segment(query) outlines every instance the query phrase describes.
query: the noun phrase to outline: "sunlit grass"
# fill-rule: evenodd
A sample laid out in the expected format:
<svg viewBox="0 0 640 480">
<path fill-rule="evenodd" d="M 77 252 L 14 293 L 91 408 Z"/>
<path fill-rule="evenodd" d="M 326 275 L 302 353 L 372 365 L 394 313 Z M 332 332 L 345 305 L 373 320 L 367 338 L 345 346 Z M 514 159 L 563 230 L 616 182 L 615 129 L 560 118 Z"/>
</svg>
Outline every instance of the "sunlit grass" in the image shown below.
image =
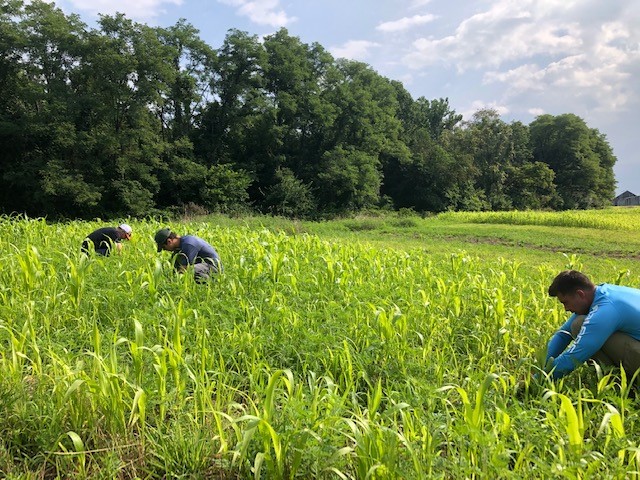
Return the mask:
<svg viewBox="0 0 640 480">
<path fill-rule="evenodd" d="M 174 275 L 167 254 L 157 254 L 152 240 L 160 222 L 128 220 L 135 234 L 119 256 L 83 258 L 79 251 L 80 242 L 99 222 L 48 223 L 42 220 L 3 217 L 0 226 L 0 396 L 0 472 L 3 477 L 221 478 L 638 478 L 640 460 L 636 432 L 640 424 L 631 381 L 617 371 L 604 371 L 587 366 L 560 382 L 532 382 L 523 394 L 518 385 L 537 371 L 547 339 L 566 317 L 559 304 L 545 294 L 549 281 L 562 268 L 581 268 L 597 280 L 640 286 L 640 271 L 631 260 L 612 258 L 605 262 L 573 252 L 551 252 L 543 263 L 527 255 L 490 255 L 469 245 L 387 247 L 382 232 L 373 244 L 372 236 L 387 219 L 374 220 L 370 238 L 338 237 L 343 224 L 313 224 L 196 220 L 174 226 L 177 231 L 196 234 L 210 241 L 220 252 L 226 272 L 207 285 L 197 285 L 190 275 Z M 417 232 L 428 219 L 411 218 L 405 227 Z M 601 242 L 624 241 L 614 233 Z"/>
<path fill-rule="evenodd" d="M 438 219 L 454 221 L 461 223 L 492 223 L 510 225 L 539 225 L 616 230 L 640 231 L 640 207 L 611 207 L 597 211 L 579 210 L 551 212 L 529 211 L 481 212 L 449 212 L 438 215 Z"/>
</svg>

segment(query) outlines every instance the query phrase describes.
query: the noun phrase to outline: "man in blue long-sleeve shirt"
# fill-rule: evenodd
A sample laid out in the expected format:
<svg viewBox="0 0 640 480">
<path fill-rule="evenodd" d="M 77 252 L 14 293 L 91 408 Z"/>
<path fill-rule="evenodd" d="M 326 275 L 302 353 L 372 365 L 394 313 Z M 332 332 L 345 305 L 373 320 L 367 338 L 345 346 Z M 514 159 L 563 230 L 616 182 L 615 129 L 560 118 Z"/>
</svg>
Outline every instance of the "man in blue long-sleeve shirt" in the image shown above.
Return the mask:
<svg viewBox="0 0 640 480">
<path fill-rule="evenodd" d="M 189 265 L 193 265 L 194 271 L 194 277 L 197 282 L 201 283 L 209 279 L 211 274 L 222 271 L 222 265 L 218 253 L 208 242 L 194 235 L 179 236 L 168 228 L 163 228 L 156 233 L 155 238 L 158 253 L 164 250 L 173 252 L 174 266 L 178 273 L 184 273 Z"/>
<path fill-rule="evenodd" d="M 596 286 L 583 273 L 569 269 L 558 274 L 550 286 L 548 292 L 550 296 L 557 297 L 567 310 L 573 313 L 549 341 L 547 351 L 547 363 L 552 369 L 552 377 L 557 378 L 562 377 L 590 358 L 594 359 L 605 365 L 622 366 L 629 377 L 640 368 L 640 290 L 632 288 L 604 283 Z"/>
</svg>

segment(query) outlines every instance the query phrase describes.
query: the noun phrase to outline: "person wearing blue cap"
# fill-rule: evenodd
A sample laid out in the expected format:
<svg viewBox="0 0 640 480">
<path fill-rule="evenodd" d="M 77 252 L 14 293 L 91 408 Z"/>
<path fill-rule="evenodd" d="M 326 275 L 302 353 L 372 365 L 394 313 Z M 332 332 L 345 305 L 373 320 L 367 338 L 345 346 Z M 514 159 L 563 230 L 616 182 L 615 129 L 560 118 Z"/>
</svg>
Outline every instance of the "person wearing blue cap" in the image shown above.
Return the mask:
<svg viewBox="0 0 640 480">
<path fill-rule="evenodd" d="M 193 266 L 195 280 L 199 283 L 205 282 L 210 279 L 211 274 L 221 272 L 222 266 L 220 258 L 216 250 L 207 242 L 201 238 L 193 235 L 188 235 L 182 236 L 178 235 L 169 228 L 163 228 L 157 232 L 154 239 L 156 243 L 158 253 L 164 250 L 172 252 L 173 257 L 174 267 L 178 273 L 184 273 L 189 266 Z"/>
<path fill-rule="evenodd" d="M 93 246 L 93 251 L 102 256 L 109 256 L 115 246 L 118 252 L 122 250 L 122 240 L 131 240 L 132 232 L 132 228 L 127 224 L 122 223 L 117 227 L 103 227 L 96 230 L 91 233 L 84 239 L 80 250 L 87 255 L 91 253 L 90 242 Z"/>
</svg>

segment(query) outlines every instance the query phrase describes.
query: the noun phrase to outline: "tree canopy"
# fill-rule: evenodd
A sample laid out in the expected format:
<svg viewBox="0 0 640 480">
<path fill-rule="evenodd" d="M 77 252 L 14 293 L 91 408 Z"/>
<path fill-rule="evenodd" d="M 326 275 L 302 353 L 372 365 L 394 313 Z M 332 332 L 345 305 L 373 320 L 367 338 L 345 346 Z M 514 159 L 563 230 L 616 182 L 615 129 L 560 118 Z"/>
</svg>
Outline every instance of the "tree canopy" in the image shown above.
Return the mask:
<svg viewBox="0 0 640 480">
<path fill-rule="evenodd" d="M 288 216 L 319 217 L 343 214 L 371 207 L 411 208 L 417 211 L 592 208 L 610 204 L 616 186 L 612 168 L 616 159 L 605 136 L 573 114 L 539 116 L 529 125 L 504 122 L 494 110 L 481 110 L 465 123 L 446 98 L 414 100 L 401 83 L 383 77 L 366 64 L 334 57 L 319 44 L 306 44 L 283 29 L 262 39 L 243 31 L 230 30 L 219 49 L 207 45 L 184 19 L 169 28 L 149 27 L 120 16 L 102 16 L 94 29 L 46 2 L 12 0 L 4 3 L 0 15 L 0 174 L 4 187 L 0 193 L 0 211 L 60 217 L 140 216 L 192 204 L 210 211 L 241 207 Z"/>
</svg>

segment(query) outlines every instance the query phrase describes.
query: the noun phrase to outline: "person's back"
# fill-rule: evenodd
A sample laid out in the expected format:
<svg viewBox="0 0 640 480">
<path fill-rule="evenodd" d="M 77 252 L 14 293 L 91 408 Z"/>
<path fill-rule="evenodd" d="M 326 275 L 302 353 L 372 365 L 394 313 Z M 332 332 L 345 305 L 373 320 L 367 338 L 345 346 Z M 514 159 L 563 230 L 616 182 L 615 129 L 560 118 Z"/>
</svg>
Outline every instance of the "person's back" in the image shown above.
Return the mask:
<svg viewBox="0 0 640 480">
<path fill-rule="evenodd" d="M 89 240 L 93 245 L 93 250 L 98 254 L 105 256 L 109 256 L 115 244 L 120 250 L 121 246 L 121 241 L 124 239 L 130 239 L 132 232 L 130 225 L 122 224 L 117 227 L 102 227 L 90 233 L 84 240 L 81 247 L 81 251 L 87 255 L 90 253 L 89 244 Z"/>
<path fill-rule="evenodd" d="M 201 238 L 193 235 L 188 235 L 182 236 L 178 235 L 169 228 L 166 227 L 159 230 L 154 237 L 157 247 L 157 252 L 166 251 L 172 252 L 173 257 L 174 267 L 178 273 L 184 273 L 189 266 L 193 266 L 195 282 L 202 283 L 210 279 L 210 273 L 222 273 L 222 265 L 217 251 L 207 242 Z"/>
<path fill-rule="evenodd" d="M 89 253 L 89 245 L 87 240 L 91 241 L 95 252 L 104 256 L 108 256 L 111 250 L 112 246 L 116 241 L 118 237 L 116 227 L 103 227 L 94 231 L 88 235 L 82 245 L 82 249 L 84 253 Z"/>
<path fill-rule="evenodd" d="M 205 262 L 211 263 L 217 266 L 220 262 L 219 256 L 216 250 L 207 242 L 199 237 L 192 235 L 186 235 L 181 237 L 180 250 L 187 258 L 190 264 L 195 264 Z"/>
<path fill-rule="evenodd" d="M 176 270 L 181 271 L 189 265 L 193 265 L 195 270 L 195 275 L 197 280 L 205 280 L 209 278 L 210 270 L 216 273 L 222 272 L 222 265 L 217 251 L 207 242 L 201 238 L 193 235 L 180 236 L 180 242 L 178 250 L 174 252 L 175 257 L 174 264 Z"/>
<path fill-rule="evenodd" d="M 608 321 L 615 322 L 616 326 L 616 331 L 621 331 L 626 333 L 640 341 L 640 290 L 635 288 L 604 283 L 606 284 L 597 285 L 593 303 L 589 312 L 595 312 L 599 310 L 603 310 L 607 312 L 606 317 Z"/>
</svg>

